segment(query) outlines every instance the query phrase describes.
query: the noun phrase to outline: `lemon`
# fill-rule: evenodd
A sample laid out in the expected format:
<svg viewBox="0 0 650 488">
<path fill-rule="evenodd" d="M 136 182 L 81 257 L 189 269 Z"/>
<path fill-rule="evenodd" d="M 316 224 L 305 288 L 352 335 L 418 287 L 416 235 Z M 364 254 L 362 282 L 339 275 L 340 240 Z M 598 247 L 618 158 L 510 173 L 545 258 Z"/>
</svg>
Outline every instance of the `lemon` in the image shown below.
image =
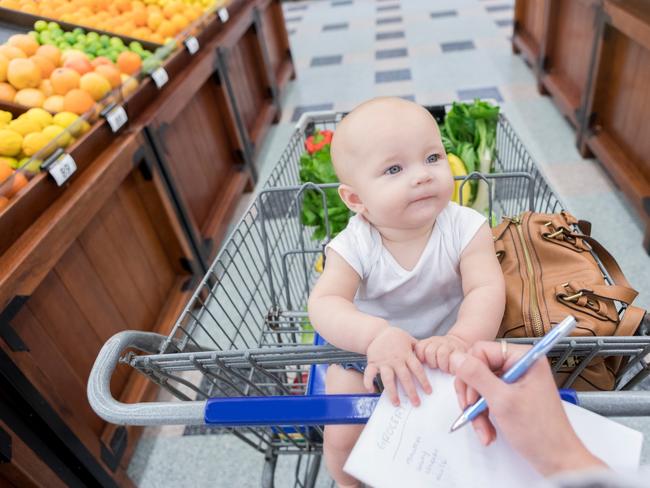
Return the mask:
<svg viewBox="0 0 650 488">
<path fill-rule="evenodd" d="M 8 124 L 10 123 L 13 117 L 11 112 L 0 110 L 0 125 Z"/>
<path fill-rule="evenodd" d="M 26 171 L 33 174 L 40 172 L 41 168 L 42 161 L 40 159 L 32 158 L 24 158 L 22 161 L 21 170 Z"/>
<path fill-rule="evenodd" d="M 448 159 L 453 176 L 467 176 L 467 170 L 462 160 L 457 156 L 451 153 L 448 153 Z M 454 183 L 454 189 L 452 197 L 452 201 L 460 204 L 460 187 L 464 180 L 456 180 Z M 463 186 L 463 201 L 466 205 L 469 199 L 468 196 L 469 182 Z"/>
<path fill-rule="evenodd" d="M 57 125 L 49 125 L 43 129 L 42 133 L 51 141 L 56 139 L 56 144 L 60 147 L 67 147 L 71 141 L 71 137 L 68 131 L 62 127 Z"/>
<path fill-rule="evenodd" d="M 19 154 L 21 150 L 23 138 L 21 134 L 13 130 L 7 129 L 0 129 L 0 156 L 15 156 Z"/>
<path fill-rule="evenodd" d="M 30 119 L 21 116 L 8 124 L 7 128 L 16 132 L 23 136 L 33 132 L 40 132 L 41 128 L 40 124 Z"/>
<path fill-rule="evenodd" d="M 13 169 L 16 169 L 18 166 L 18 161 L 14 158 L 10 157 L 6 157 L 2 156 L 4 157 L 0 157 L 0 165 L 4 164 L 8 166 Z"/>
<path fill-rule="evenodd" d="M 47 126 L 52 124 L 52 120 L 53 118 L 51 114 L 45 110 L 41 108 L 30 108 L 23 116 L 38 123 L 41 127 L 41 129 Z"/>
<path fill-rule="evenodd" d="M 74 136 L 81 130 L 80 124 L 75 124 L 75 123 L 79 117 L 78 115 L 71 112 L 60 112 L 55 115 L 52 120 L 54 124 L 59 126 L 65 129 L 71 126 L 71 130 Z"/>
<path fill-rule="evenodd" d="M 29 134 L 24 137 L 22 145 L 23 151 L 26 156 L 31 156 L 42 150 L 44 148 L 49 144 L 50 140 L 46 135 L 41 132 L 34 132 Z"/>
</svg>

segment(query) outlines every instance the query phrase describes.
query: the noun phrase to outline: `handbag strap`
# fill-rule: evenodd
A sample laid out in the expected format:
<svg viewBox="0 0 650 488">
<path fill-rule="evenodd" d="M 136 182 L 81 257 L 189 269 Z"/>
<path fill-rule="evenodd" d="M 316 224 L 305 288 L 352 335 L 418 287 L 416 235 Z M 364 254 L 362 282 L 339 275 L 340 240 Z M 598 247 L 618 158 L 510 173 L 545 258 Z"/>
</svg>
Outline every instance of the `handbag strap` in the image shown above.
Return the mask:
<svg viewBox="0 0 650 488">
<path fill-rule="evenodd" d="M 615 336 L 632 336 L 638 328 L 642 321 L 645 315 L 645 310 L 635 306 L 628 306 L 624 313 L 623 318 L 619 323 L 614 333 Z"/>
</svg>

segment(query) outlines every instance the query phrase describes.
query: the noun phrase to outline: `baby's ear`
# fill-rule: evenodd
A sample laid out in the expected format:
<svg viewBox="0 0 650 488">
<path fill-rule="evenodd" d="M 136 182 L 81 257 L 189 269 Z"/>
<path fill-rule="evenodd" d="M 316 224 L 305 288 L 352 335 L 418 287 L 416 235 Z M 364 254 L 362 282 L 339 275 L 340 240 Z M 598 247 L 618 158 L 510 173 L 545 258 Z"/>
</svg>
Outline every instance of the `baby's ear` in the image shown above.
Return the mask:
<svg viewBox="0 0 650 488">
<path fill-rule="evenodd" d="M 339 185 L 338 190 L 339 195 L 346 206 L 352 211 L 356 213 L 361 214 L 365 208 L 360 198 L 351 186 L 342 183 Z"/>
</svg>

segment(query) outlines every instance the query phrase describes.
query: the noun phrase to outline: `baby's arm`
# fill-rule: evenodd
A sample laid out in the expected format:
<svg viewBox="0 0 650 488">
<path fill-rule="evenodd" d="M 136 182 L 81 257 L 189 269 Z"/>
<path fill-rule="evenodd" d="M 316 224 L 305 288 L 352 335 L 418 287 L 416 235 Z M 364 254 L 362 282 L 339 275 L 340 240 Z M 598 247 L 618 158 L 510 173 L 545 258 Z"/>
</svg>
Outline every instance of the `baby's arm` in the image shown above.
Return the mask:
<svg viewBox="0 0 650 488">
<path fill-rule="evenodd" d="M 426 392 L 430 393 L 431 389 L 422 365 L 413 352 L 416 340 L 403 330 L 391 326 L 386 320 L 360 312 L 353 304 L 353 298 L 359 286 L 360 278 L 356 272 L 340 255 L 330 249 L 327 254 L 327 262 L 323 272 L 310 295 L 308 303 L 309 318 L 316 331 L 329 343 L 342 349 L 367 355 L 368 363 L 364 376 L 364 385 L 372 392 L 375 375 L 380 374 L 388 395 L 395 405 L 399 404 L 395 380 L 399 380 L 413 404 L 418 405 L 419 400 L 411 373 L 415 376 Z"/>
<path fill-rule="evenodd" d="M 493 340 L 498 332 L 505 308 L 505 283 L 500 265 L 495 253 L 492 234 L 487 224 L 483 224 L 461 254 L 460 268 L 464 298 L 460 306 L 456 322 L 446 336 L 429 338 L 420 341 L 416 347 L 417 356 L 432 367 L 436 367 L 449 372 L 449 355 L 455 350 L 465 350 L 479 340 Z"/>
</svg>

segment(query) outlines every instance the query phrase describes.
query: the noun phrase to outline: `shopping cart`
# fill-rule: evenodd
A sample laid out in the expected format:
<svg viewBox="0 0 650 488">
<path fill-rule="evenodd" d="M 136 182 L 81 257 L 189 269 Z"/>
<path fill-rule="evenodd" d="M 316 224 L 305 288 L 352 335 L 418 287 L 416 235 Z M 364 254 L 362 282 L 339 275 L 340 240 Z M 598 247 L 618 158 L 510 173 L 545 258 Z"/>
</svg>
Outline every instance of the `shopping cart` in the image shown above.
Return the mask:
<svg viewBox="0 0 650 488">
<path fill-rule="evenodd" d="M 377 402 L 377 395 L 324 395 L 324 372 L 327 364 L 364 360 L 362 356 L 325 345 L 309 325 L 306 309 L 308 295 L 319 273 L 313 268 L 330 236 L 321 241 L 312 240 L 313 230 L 301 224 L 301 206 L 306 192 L 317 192 L 326 207 L 325 191 L 337 185 L 300 184 L 298 170 L 305 137 L 315 129 L 334 129 L 342 114 L 326 112 L 303 114 L 278 165 L 227 240 L 168 336 L 134 331 L 121 332 L 110 339 L 101 350 L 89 378 L 88 397 L 92 407 L 104 420 L 117 424 L 146 425 L 181 424 L 189 425 L 206 424 L 229 429 L 233 434 L 266 456 L 261 486 L 272 487 L 278 455 L 297 454 L 294 486 L 313 487 L 320 468 L 323 425 L 330 423 L 364 423 Z M 650 351 L 650 338 L 642 335 L 629 337 L 568 338 L 551 351 L 556 371 L 570 359 L 580 361 L 575 373 L 562 386 L 568 389 L 583 367 L 598 356 L 622 356 L 624 366 L 617 377 L 616 391 L 585 393 L 566 391 L 566 397 L 582 406 L 608 416 L 650 415 L 650 393 L 636 389 L 650 371 L 645 358 Z M 544 212 L 556 212 L 565 207 L 552 191 L 504 116 L 499 116 L 495 175 L 472 174 L 468 177 L 483 180 L 490 188 L 490 207 L 498 219 L 529 209 Z M 110 392 L 111 375 L 118 362 L 126 363 L 172 394 L 175 401 L 126 404 L 115 401 Z M 441 122 L 446 107 L 432 107 L 428 109 Z M 514 342 L 532 343 L 534 339 L 522 339 Z"/>
</svg>

